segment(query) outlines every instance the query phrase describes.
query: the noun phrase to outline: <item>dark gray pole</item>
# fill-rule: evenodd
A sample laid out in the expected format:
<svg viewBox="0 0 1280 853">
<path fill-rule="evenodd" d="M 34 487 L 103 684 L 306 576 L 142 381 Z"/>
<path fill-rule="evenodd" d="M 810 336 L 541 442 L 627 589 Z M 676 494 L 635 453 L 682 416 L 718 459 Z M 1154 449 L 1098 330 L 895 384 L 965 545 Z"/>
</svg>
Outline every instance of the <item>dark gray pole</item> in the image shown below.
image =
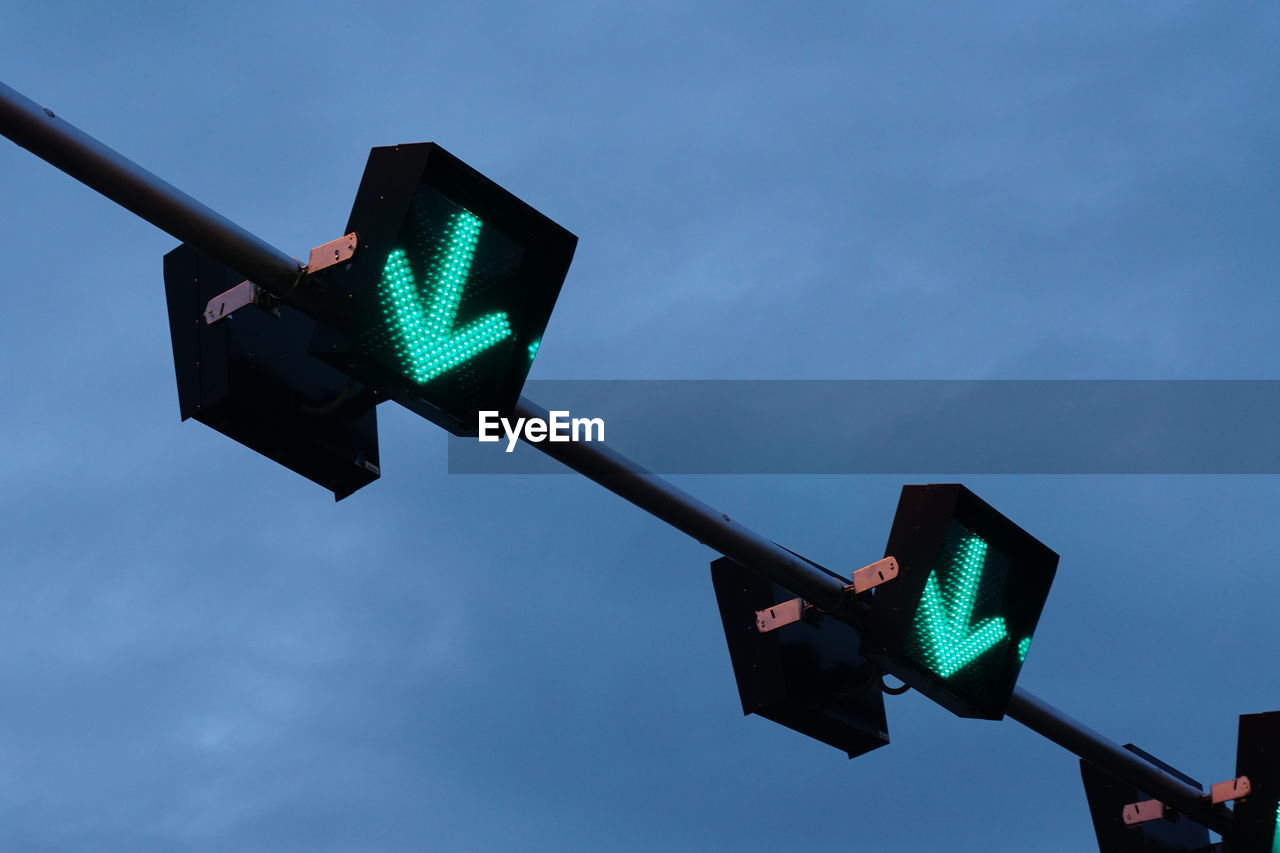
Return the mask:
<svg viewBox="0 0 1280 853">
<path fill-rule="evenodd" d="M 303 273 L 298 262 L 8 87 L 0 83 L 0 133 L 183 242 L 193 244 L 273 294 L 288 297 Z M 540 442 L 531 445 L 706 545 L 765 576 L 794 593 L 858 628 L 864 623 L 865 608 L 846 594 L 841 582 L 601 444 Z M 1011 699 L 1008 715 L 1045 737 L 1139 788 L 1190 818 L 1224 835 L 1230 831 L 1230 811 L 1211 806 L 1201 792 L 1084 726 L 1020 688 Z M 547 419 L 548 411 L 522 397 L 515 410 L 518 417 Z"/>
<path fill-rule="evenodd" d="M 1007 709 L 1009 717 L 1119 778 L 1132 783 L 1148 794 L 1197 822 L 1225 836 L 1229 835 L 1232 813 L 1223 805 L 1214 806 L 1202 792 L 1085 726 L 1021 688 L 1016 688 Z"/>
<path fill-rule="evenodd" d="M 845 593 L 843 583 L 805 562 L 784 548 L 760 536 L 599 442 L 530 442 L 534 448 L 555 459 L 718 552 L 737 561 L 858 629 L 865 626 L 865 608 Z M 1008 716 L 1120 779 L 1129 782 L 1193 820 L 1224 835 L 1230 831 L 1231 812 L 1223 807 L 1211 805 L 1202 792 L 1104 737 L 1022 689 L 1015 689 L 1008 710 Z M 548 411 L 523 396 L 515 408 L 515 417 L 549 419 Z"/>
<path fill-rule="evenodd" d="M 0 133 L 9 139 L 178 239 L 198 247 L 269 292 L 282 298 L 288 296 L 301 275 L 301 266 L 294 259 L 124 157 L 7 86 L 0 84 Z"/>
<path fill-rule="evenodd" d="M 540 442 L 531 445 L 718 552 L 771 577 L 776 577 L 788 589 L 825 610 L 835 610 L 845 596 L 842 583 L 774 543 L 717 511 L 601 443 L 569 442 Z M 516 407 L 515 416 L 522 418 L 548 418 L 548 411 L 522 396 Z"/>
</svg>

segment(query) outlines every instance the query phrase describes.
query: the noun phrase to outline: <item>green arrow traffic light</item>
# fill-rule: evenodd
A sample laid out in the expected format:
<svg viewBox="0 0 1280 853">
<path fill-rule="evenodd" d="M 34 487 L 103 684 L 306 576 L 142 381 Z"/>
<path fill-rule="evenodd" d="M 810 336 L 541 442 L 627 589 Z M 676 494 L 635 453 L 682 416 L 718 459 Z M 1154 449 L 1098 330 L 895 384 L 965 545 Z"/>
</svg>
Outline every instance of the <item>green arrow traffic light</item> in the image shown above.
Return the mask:
<svg viewBox="0 0 1280 853">
<path fill-rule="evenodd" d="M 899 560 L 899 577 L 875 589 L 870 615 L 877 649 L 870 654 L 908 684 L 961 716 L 1002 718 L 1028 649 L 1057 566 L 1057 555 L 960 484 L 904 486 L 885 553 Z"/>
<path fill-rule="evenodd" d="M 380 280 L 387 321 L 398 343 L 397 349 L 407 373 L 415 382 L 424 383 L 458 366 L 510 336 L 512 332 L 506 311 L 488 314 L 458 329 L 455 325 L 461 299 L 467 284 L 481 229 L 480 220 L 465 211 L 453 215 L 445 247 L 422 282 L 429 295 L 424 294 L 416 282 L 405 250 L 396 248 L 389 256 Z"/>
<path fill-rule="evenodd" d="M 369 387 L 459 435 L 474 434 L 481 410 L 511 414 L 540 343 L 576 247 L 575 236 L 501 187 L 432 143 L 373 148 L 345 232 L 357 234 L 358 246 L 351 262 L 320 272 L 323 308 L 310 351 Z"/>
<path fill-rule="evenodd" d="M 975 626 L 971 623 L 987 554 L 987 543 L 975 535 L 963 539 L 953 558 L 953 570 L 950 574 L 950 594 L 946 593 L 936 571 L 929 574 L 917 613 L 915 629 L 922 641 L 924 655 L 930 668 L 945 678 L 951 676 L 1008 636 L 1003 618 L 998 616 L 985 619 Z"/>
</svg>

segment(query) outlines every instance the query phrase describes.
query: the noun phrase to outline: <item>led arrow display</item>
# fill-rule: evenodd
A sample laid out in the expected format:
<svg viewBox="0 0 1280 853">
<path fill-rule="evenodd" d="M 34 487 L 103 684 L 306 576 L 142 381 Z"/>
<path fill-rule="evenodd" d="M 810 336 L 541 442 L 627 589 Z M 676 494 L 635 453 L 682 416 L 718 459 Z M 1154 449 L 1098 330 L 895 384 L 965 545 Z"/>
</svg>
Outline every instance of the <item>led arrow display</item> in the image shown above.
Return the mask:
<svg viewBox="0 0 1280 853">
<path fill-rule="evenodd" d="M 344 234 L 357 234 L 358 246 L 350 260 L 318 271 L 313 287 L 319 307 L 309 352 L 365 387 L 352 389 L 351 398 L 363 404 L 390 399 L 457 435 L 475 435 L 481 412 L 496 411 L 501 418 L 512 416 L 572 259 L 577 237 L 432 142 L 374 148 L 370 154 Z"/>
<path fill-rule="evenodd" d="M 987 556 L 987 543 L 975 535 L 962 538 L 951 560 L 950 569 L 941 580 L 937 571 L 931 572 L 926 582 L 915 620 L 915 627 L 925 665 L 944 678 L 951 677 L 1008 636 L 1004 619 L 1000 617 L 990 617 L 974 625 L 973 617 Z"/>
<path fill-rule="evenodd" d="M 1059 556 L 960 484 L 904 485 L 885 552 L 899 561 L 900 577 L 875 589 L 871 615 L 876 646 L 869 656 L 913 688 L 961 716 L 995 719 L 1002 718 L 1027 654 L 1057 566 Z"/>
<path fill-rule="evenodd" d="M 452 215 L 444 246 L 422 277 L 422 288 L 416 282 L 405 250 L 397 249 L 390 253 L 382 274 L 380 291 L 387 321 L 396 343 L 396 352 L 410 378 L 421 385 L 462 364 L 512 335 L 512 330 L 505 311 L 488 314 L 459 328 L 455 328 L 460 302 L 466 288 L 482 226 L 480 220 L 465 210 Z"/>
</svg>

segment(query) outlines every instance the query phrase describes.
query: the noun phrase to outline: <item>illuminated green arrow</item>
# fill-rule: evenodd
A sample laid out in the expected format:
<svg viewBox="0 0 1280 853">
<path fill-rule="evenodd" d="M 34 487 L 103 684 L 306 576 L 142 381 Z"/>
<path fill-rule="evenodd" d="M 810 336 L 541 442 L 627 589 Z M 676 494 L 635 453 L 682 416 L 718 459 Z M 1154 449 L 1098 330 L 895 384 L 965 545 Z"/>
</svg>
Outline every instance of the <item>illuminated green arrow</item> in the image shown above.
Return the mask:
<svg viewBox="0 0 1280 853">
<path fill-rule="evenodd" d="M 452 216 L 445 245 L 423 278 L 423 288 L 416 283 L 405 250 L 397 249 L 390 253 L 382 274 L 380 290 L 386 318 L 396 341 L 396 350 L 411 379 L 422 384 L 460 365 L 513 334 L 505 311 L 488 314 L 458 329 L 454 328 L 461 298 L 467 283 L 481 228 L 481 220 L 463 210 Z"/>
<path fill-rule="evenodd" d="M 979 587 L 986 559 L 987 543 L 978 537 L 967 537 L 961 540 L 955 559 L 957 574 L 951 579 L 952 595 L 944 595 L 936 570 L 927 579 L 915 620 L 916 631 L 921 641 L 927 666 L 944 678 L 950 677 L 1008 636 L 1003 617 L 986 618 L 977 627 L 971 624 Z"/>
</svg>

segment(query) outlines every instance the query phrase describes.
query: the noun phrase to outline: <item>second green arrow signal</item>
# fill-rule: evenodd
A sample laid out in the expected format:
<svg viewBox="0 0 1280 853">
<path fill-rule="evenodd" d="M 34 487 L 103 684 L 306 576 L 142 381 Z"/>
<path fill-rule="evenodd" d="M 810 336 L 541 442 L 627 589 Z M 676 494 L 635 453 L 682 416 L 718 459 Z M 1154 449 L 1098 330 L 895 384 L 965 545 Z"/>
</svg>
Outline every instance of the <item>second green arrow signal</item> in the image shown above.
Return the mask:
<svg viewBox="0 0 1280 853">
<path fill-rule="evenodd" d="M 962 716 L 1001 718 L 1026 655 L 1057 565 L 1058 556 L 961 485 L 904 486 L 886 553 L 899 559 L 900 576 L 876 589 L 871 604 L 875 638 L 879 651 L 872 655 L 914 687 Z"/>
</svg>

